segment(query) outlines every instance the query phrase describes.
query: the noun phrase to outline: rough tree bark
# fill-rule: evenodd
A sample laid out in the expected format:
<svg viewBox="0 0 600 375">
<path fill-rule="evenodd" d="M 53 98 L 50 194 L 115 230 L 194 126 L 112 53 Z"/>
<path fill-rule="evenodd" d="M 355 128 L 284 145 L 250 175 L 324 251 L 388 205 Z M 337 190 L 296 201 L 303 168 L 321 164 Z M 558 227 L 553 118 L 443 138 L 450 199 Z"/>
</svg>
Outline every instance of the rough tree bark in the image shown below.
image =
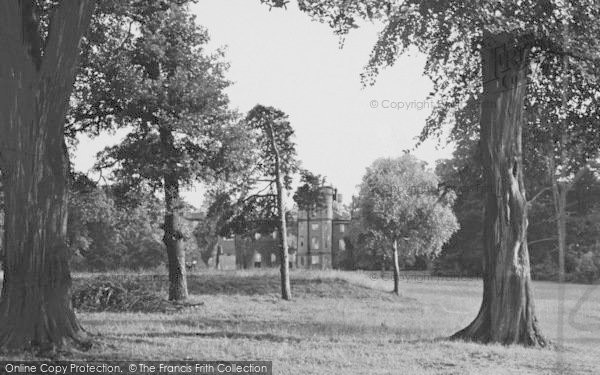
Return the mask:
<svg viewBox="0 0 600 375">
<path fill-rule="evenodd" d="M 184 237 L 182 227 L 181 202 L 179 187 L 179 181 L 173 160 L 175 148 L 172 130 L 167 126 L 161 126 L 159 131 L 162 148 L 169 167 L 163 176 L 165 199 L 164 233 L 163 240 L 166 247 L 168 262 L 169 286 L 169 301 L 185 301 L 188 297 L 188 292 L 186 275 L 185 258 Z"/>
<path fill-rule="evenodd" d="M 481 108 L 481 144 L 486 185 L 486 196 L 484 226 L 484 260 L 483 299 L 478 315 L 470 325 L 455 334 L 453 338 L 508 344 L 516 343 L 533 346 L 543 346 L 547 344 L 540 331 L 534 308 L 526 234 L 527 230 L 527 208 L 522 171 L 522 155 L 521 134 L 523 107 L 526 90 L 529 47 L 517 44 L 515 38 L 506 34 L 489 34 L 484 35 L 484 43 L 481 54 L 483 66 L 483 100 Z"/>
<path fill-rule="evenodd" d="M 75 316 L 70 299 L 71 280 L 66 243 L 67 208 L 68 194 L 67 177 L 69 165 L 63 135 L 66 112 L 75 77 L 80 40 L 88 27 L 94 7 L 93 0 L 61 1 L 52 13 L 47 39 L 42 41 L 35 1 L 3 0 L 0 4 L 0 130 L 0 162 L 5 196 L 4 279 L 0 304 L 0 348 L 6 350 L 38 349 L 47 350 L 86 343 L 82 328 Z"/>
<path fill-rule="evenodd" d="M 270 122 L 268 125 L 268 134 L 270 138 L 271 147 L 274 155 L 275 163 L 275 180 L 277 193 L 278 231 L 278 236 L 280 248 L 280 263 L 281 285 L 282 299 L 287 300 L 292 300 L 289 272 L 289 257 L 287 241 L 287 230 L 283 192 L 284 188 L 281 173 L 281 165 L 280 154 L 276 142 L 274 130 Z"/>
<path fill-rule="evenodd" d="M 394 240 L 393 245 L 393 270 L 394 284 L 394 288 L 393 292 L 397 295 L 399 295 L 399 283 L 400 277 L 398 249 L 397 240 Z"/>
</svg>

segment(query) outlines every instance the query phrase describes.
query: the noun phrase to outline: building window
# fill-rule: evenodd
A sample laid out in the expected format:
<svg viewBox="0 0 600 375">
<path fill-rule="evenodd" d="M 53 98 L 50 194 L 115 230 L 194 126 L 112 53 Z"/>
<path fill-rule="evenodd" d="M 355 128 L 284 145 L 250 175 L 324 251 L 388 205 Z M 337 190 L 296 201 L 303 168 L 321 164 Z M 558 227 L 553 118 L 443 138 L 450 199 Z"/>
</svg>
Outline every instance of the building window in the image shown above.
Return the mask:
<svg viewBox="0 0 600 375">
<path fill-rule="evenodd" d="M 300 247 L 303 247 L 304 245 L 304 237 L 302 236 L 300 236 Z"/>
<path fill-rule="evenodd" d="M 311 258 L 311 264 L 319 264 L 319 256 L 317 255 L 312 255 Z"/>
<path fill-rule="evenodd" d="M 345 224 L 340 224 L 339 227 L 339 232 L 341 233 L 345 233 Z"/>
<path fill-rule="evenodd" d="M 319 229 L 319 225 L 318 223 L 314 223 L 312 224 L 311 225 L 311 230 L 315 231 Z"/>
<path fill-rule="evenodd" d="M 271 264 L 275 264 L 276 262 L 276 256 L 273 252 L 271 255 Z"/>
<path fill-rule="evenodd" d="M 319 250 L 319 239 L 316 237 L 312 237 L 311 240 L 311 245 L 312 249 L 317 250 Z"/>
<path fill-rule="evenodd" d="M 345 251 L 346 246 L 345 246 L 346 244 L 344 239 L 339 239 L 339 244 L 338 242 L 339 250 L 344 251 Z"/>
</svg>

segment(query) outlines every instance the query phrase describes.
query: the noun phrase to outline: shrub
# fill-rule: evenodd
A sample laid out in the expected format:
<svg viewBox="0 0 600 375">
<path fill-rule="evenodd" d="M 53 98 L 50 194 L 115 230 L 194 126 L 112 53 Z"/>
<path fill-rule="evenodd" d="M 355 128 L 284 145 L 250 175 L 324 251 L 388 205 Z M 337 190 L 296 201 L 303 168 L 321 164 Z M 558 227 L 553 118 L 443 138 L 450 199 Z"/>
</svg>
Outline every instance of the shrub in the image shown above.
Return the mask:
<svg viewBox="0 0 600 375">
<path fill-rule="evenodd" d="M 133 279 L 127 279 L 122 281 L 114 280 L 109 277 L 102 277 L 83 280 L 76 283 L 72 295 L 72 302 L 73 306 L 76 310 L 89 312 L 102 312 L 106 311 L 111 312 L 163 312 L 176 311 L 182 307 L 179 305 L 175 305 L 164 299 L 158 291 L 150 291 L 147 285 L 138 280 Z"/>
</svg>

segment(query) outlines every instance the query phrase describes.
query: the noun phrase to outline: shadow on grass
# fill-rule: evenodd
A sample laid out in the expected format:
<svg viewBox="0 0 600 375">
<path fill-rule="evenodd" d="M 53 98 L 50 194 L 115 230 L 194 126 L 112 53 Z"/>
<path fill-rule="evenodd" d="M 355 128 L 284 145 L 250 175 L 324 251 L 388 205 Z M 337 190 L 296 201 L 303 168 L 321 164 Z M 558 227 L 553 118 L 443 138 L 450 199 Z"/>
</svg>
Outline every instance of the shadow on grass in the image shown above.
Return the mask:
<svg viewBox="0 0 600 375">
<path fill-rule="evenodd" d="M 201 332 L 179 331 L 170 331 L 168 332 L 135 333 L 126 335 L 125 337 L 163 338 L 199 337 L 202 338 L 213 338 L 218 339 L 223 338 L 236 340 L 237 339 L 243 339 L 259 341 L 268 341 L 280 343 L 287 342 L 291 342 L 298 343 L 302 341 L 302 339 L 297 337 L 291 336 L 278 335 L 270 333 L 260 333 L 224 331 Z"/>
<path fill-rule="evenodd" d="M 422 336 L 432 336 L 430 330 L 420 328 L 390 327 L 378 322 L 372 322 L 368 324 L 355 324 L 331 321 L 319 322 L 290 320 L 286 319 L 277 321 L 275 326 L 273 321 L 237 321 L 230 319 L 201 319 L 197 320 L 185 319 L 176 319 L 172 320 L 160 321 L 162 331 L 138 332 L 122 332 L 118 334 L 106 334 L 106 338 L 117 340 L 122 339 L 135 342 L 139 339 L 159 343 L 161 339 L 176 339 L 186 337 L 194 337 L 212 339 L 220 339 L 266 341 L 277 343 L 299 343 L 305 341 L 325 341 L 338 342 L 343 341 L 378 340 L 385 337 L 389 343 L 417 343 L 443 341 L 443 338 L 418 338 Z M 156 320 L 148 319 L 141 320 L 132 318 L 130 322 L 140 325 L 152 326 L 158 322 Z M 127 326 L 127 320 L 121 320 L 120 322 Z"/>
</svg>

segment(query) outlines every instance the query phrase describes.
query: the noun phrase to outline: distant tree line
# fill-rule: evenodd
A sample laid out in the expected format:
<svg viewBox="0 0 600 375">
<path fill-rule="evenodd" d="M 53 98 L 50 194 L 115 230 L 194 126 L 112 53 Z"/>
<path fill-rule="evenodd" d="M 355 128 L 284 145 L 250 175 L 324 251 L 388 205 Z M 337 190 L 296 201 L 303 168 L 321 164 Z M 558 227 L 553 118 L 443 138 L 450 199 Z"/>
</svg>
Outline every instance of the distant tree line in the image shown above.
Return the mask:
<svg viewBox="0 0 600 375">
<path fill-rule="evenodd" d="M 479 147 L 477 141 L 470 141 L 459 144 L 451 159 L 439 161 L 436 170 L 443 184 L 452 188 L 457 194 L 454 210 L 461 227 L 451 238 L 434 262 L 434 272 L 439 275 L 481 276 L 483 272 L 481 260 L 481 244 L 483 233 L 480 223 L 483 217 L 482 196 L 485 188 L 481 173 Z M 595 161 L 591 160 L 581 171 L 577 179 L 566 195 L 566 244 L 565 265 L 566 281 L 592 283 L 600 280 L 600 227 L 598 223 L 600 212 L 600 181 Z M 558 281 L 559 277 L 559 263 L 558 236 L 556 226 L 557 219 L 551 188 L 551 179 L 547 172 L 537 164 L 533 153 L 526 156 L 527 160 L 524 177 L 526 186 L 530 186 L 534 193 L 530 200 L 528 237 L 532 275 L 533 279 Z"/>
</svg>

